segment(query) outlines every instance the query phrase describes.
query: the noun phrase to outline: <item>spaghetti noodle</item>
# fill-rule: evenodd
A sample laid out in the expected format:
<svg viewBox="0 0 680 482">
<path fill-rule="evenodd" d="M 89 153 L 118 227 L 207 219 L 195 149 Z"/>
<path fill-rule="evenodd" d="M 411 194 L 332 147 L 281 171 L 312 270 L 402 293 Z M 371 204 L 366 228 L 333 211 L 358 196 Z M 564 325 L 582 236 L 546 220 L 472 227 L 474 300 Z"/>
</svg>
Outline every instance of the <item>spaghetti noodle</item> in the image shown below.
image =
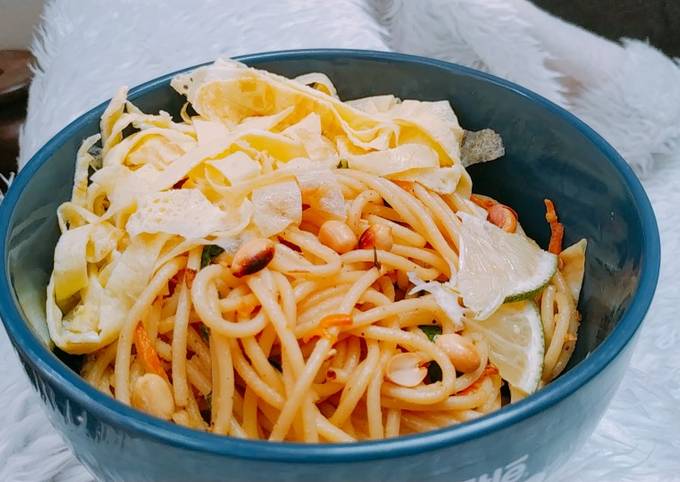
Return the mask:
<svg viewBox="0 0 680 482">
<path fill-rule="evenodd" d="M 480 323 L 509 297 L 505 291 L 494 298 L 474 294 L 485 310 L 471 308 L 473 295 L 455 283 L 471 265 L 468 223 L 481 222 L 491 234 L 527 248 L 534 258 L 557 262 L 525 237 L 512 210 L 490 199 L 471 195 L 471 183 L 459 157 L 463 132 L 447 102 L 401 101 L 389 95 L 341 103 L 331 82 L 322 73 L 292 81 L 233 62 L 222 61 L 173 80 L 173 86 L 189 100 L 178 123 L 167 114 L 145 115 L 127 100 L 124 89 L 114 98 L 102 118 L 101 134 L 84 141 L 78 157 L 72 198 L 57 211 L 62 234 L 55 251 L 55 266 L 47 291 L 47 321 L 53 341 L 66 352 L 86 355 L 81 375 L 94 386 L 124 403 L 188 427 L 236 437 L 307 442 L 340 442 L 391 437 L 458 424 L 498 409 L 506 402 L 502 387 L 511 384 L 493 361 L 493 343 L 467 326 L 469 319 Z M 577 306 L 585 246 L 570 253 L 538 291 L 523 298 L 541 308 L 541 383 L 547 383 L 561 373 L 574 349 L 579 320 Z M 551 202 L 551 227 L 558 218 Z M 514 386 L 513 397 L 527 395 Z"/>
</svg>

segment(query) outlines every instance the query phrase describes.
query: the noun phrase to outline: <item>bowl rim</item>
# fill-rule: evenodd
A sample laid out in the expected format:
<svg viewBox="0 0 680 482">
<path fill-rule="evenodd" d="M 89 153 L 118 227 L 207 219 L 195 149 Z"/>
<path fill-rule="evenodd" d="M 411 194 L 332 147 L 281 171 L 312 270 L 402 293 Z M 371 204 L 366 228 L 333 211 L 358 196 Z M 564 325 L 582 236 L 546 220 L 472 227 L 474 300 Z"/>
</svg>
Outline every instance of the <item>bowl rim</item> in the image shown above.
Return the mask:
<svg viewBox="0 0 680 482">
<path fill-rule="evenodd" d="M 100 116 L 108 100 L 89 110 L 67 125 L 38 150 L 18 174 L 0 207 L 0 315 L 15 348 L 35 371 L 50 384 L 97 417 L 114 427 L 158 443 L 210 454 L 256 460 L 298 463 L 333 463 L 390 458 L 411 455 L 461 443 L 504 429 L 542 412 L 575 392 L 606 368 L 633 338 L 650 306 L 658 281 L 660 262 L 660 244 L 658 228 L 651 204 L 640 182 L 631 168 L 610 144 L 577 117 L 543 97 L 521 86 L 489 74 L 456 64 L 424 57 L 388 52 L 351 49 L 302 49 L 258 53 L 233 57 L 242 62 L 277 60 L 319 60 L 348 59 L 417 64 L 437 68 L 493 84 L 530 100 L 568 123 L 600 150 L 623 178 L 634 199 L 636 209 L 641 221 L 643 242 L 640 281 L 630 305 L 619 320 L 615 328 L 589 356 L 553 382 L 528 398 L 473 421 L 434 431 L 384 440 L 333 444 L 307 444 L 236 439 L 193 430 L 146 415 L 98 391 L 56 358 L 31 330 L 22 315 L 11 284 L 7 261 L 8 229 L 21 194 L 34 174 L 62 144 L 77 133 L 83 125 Z M 207 62 L 166 74 L 130 89 L 128 98 L 132 99 L 164 85 L 177 73 L 193 70 Z"/>
</svg>

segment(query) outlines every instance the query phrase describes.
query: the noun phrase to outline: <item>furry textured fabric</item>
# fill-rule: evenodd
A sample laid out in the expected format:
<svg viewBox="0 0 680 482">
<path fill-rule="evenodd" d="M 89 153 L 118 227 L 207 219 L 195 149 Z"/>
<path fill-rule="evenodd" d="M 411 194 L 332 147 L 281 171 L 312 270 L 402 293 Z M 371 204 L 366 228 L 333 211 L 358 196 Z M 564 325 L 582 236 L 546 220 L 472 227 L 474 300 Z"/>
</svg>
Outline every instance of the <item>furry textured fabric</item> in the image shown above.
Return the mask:
<svg viewBox="0 0 680 482">
<path fill-rule="evenodd" d="M 662 237 L 662 272 L 656 299 L 644 325 L 630 369 L 606 416 L 584 448 L 551 480 L 584 481 L 680 480 L 680 349 L 680 325 L 676 324 L 680 261 L 673 253 L 680 252 L 680 74 L 676 63 L 645 43 L 630 40 L 616 45 L 543 13 L 525 0 L 336 0 L 324 3 L 299 0 L 217 1 L 198 2 L 149 0 L 145 1 L 65 0 L 48 3 L 33 48 L 38 64 L 30 93 L 28 117 L 21 140 L 21 167 L 45 141 L 78 115 L 110 96 L 118 85 L 132 85 L 182 67 L 226 55 L 306 47 L 345 47 L 399 51 L 441 58 L 485 70 L 527 86 L 574 112 L 607 138 L 641 175 L 656 210 Z M 0 327 L 0 439 L 0 481 L 68 480 L 80 481 L 92 480 L 48 423 L 36 394 L 32 391 L 5 334 Z"/>
</svg>

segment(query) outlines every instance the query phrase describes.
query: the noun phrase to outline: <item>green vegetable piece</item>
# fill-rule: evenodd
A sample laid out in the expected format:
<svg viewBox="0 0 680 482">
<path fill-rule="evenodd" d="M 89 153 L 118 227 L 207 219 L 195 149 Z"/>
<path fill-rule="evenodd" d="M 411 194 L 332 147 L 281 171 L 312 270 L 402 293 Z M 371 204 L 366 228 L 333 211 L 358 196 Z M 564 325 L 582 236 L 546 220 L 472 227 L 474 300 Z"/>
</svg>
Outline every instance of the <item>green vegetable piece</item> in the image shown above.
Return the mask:
<svg viewBox="0 0 680 482">
<path fill-rule="evenodd" d="M 199 333 L 201 337 L 202 337 L 204 341 L 209 342 L 210 334 L 210 329 L 206 326 L 204 324 L 200 324 L 199 327 Z"/>
<path fill-rule="evenodd" d="M 213 262 L 214 258 L 221 254 L 225 250 L 217 245 L 206 245 L 203 249 L 201 257 L 201 269 Z"/>
<path fill-rule="evenodd" d="M 419 328 L 423 331 L 430 341 L 434 341 L 434 338 L 442 333 L 442 328 L 438 325 L 420 325 Z"/>
</svg>

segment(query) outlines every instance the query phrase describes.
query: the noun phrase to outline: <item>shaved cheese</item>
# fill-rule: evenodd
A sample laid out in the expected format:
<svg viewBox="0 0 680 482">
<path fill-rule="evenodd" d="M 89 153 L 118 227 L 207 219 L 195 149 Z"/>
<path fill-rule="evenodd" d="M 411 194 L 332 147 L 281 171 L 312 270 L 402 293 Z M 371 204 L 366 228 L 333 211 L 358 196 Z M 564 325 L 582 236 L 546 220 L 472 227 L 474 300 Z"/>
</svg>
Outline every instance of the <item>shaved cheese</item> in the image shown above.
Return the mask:
<svg viewBox="0 0 680 482">
<path fill-rule="evenodd" d="M 102 141 L 104 144 L 108 143 L 113 130 L 113 126 L 123 114 L 127 98 L 127 87 L 123 86 L 115 94 L 102 115 L 100 126 L 100 130 Z M 119 131 L 115 137 L 118 142 L 122 137 Z"/>
<path fill-rule="evenodd" d="M 74 334 L 98 333 L 98 320 L 101 298 L 103 289 L 97 278 L 96 274 L 92 274 L 89 278 L 88 288 L 84 290 L 81 301 L 70 311 L 63 317 L 63 329 Z"/>
<path fill-rule="evenodd" d="M 443 165 L 460 163 L 460 148 L 463 138 L 464 131 L 460 126 L 456 116 L 448 101 L 427 102 L 414 100 L 406 100 L 395 105 L 385 114 L 397 121 L 402 127 L 399 134 L 399 143 L 416 142 L 425 142 L 432 145 L 442 156 Z M 427 136 L 433 143 L 423 139 L 423 133 Z"/>
<path fill-rule="evenodd" d="M 86 246 L 86 258 L 88 263 L 98 263 L 116 249 L 118 242 L 123 236 L 123 231 L 108 223 L 91 224 L 88 242 Z"/>
<path fill-rule="evenodd" d="M 125 166 L 113 164 L 104 167 L 92 176 L 92 181 L 98 184 L 108 193 L 108 197 L 111 204 L 105 216 L 110 217 L 117 213 L 130 207 L 143 195 L 158 192 L 170 188 L 185 177 L 189 171 L 206 159 L 219 157 L 233 141 L 232 137 L 192 149 L 161 170 L 156 169 L 153 165 L 147 164 L 133 171 Z"/>
<path fill-rule="evenodd" d="M 192 120 L 192 124 L 195 130 L 199 146 L 204 146 L 228 137 L 229 135 L 229 131 L 225 125 L 221 122 L 204 120 L 198 117 L 194 117 Z"/>
<path fill-rule="evenodd" d="M 55 301 L 54 275 L 51 276 L 47 289 L 46 314 L 46 322 L 49 333 L 52 340 L 59 348 L 68 353 L 75 354 L 79 354 L 90 353 L 103 346 L 100 342 L 100 337 L 96 330 L 89 330 L 82 332 L 76 332 L 70 331 L 63 325 L 63 315 L 59 307 Z M 88 312 L 80 316 L 89 317 L 91 301 L 89 298 L 87 303 L 83 303 L 88 306 Z M 92 308 L 97 311 L 98 306 L 94 305 Z M 77 323 L 76 326 L 82 326 L 84 323 Z"/>
<path fill-rule="evenodd" d="M 435 192 L 442 194 L 449 194 L 455 192 L 463 170 L 460 164 L 452 167 L 438 168 L 415 168 L 387 176 L 391 179 L 406 181 L 417 182 Z"/>
<path fill-rule="evenodd" d="M 253 203 L 247 199 L 243 199 L 238 209 L 234 209 L 233 204 L 225 207 L 223 202 L 222 205 L 228 212 L 229 225 L 224 230 L 215 232 L 210 234 L 218 237 L 233 236 L 238 234 L 247 229 L 250 224 L 254 211 Z"/>
<path fill-rule="evenodd" d="M 333 143 L 322 135 L 321 120 L 320 116 L 315 113 L 311 113 L 297 123 L 285 129 L 282 134 L 302 144 L 306 153 L 306 157 L 313 160 L 325 160 L 329 159 L 336 164 L 338 156 L 337 152 Z"/>
<path fill-rule="evenodd" d="M 337 99 L 320 91 L 303 85 L 298 82 L 266 72 L 249 68 L 237 62 L 226 60 L 219 60 L 210 66 L 199 68 L 190 74 L 177 76 L 170 84 L 179 92 L 185 94 L 195 109 L 205 118 L 222 121 L 230 125 L 236 125 L 245 118 L 255 115 L 272 115 L 292 105 L 295 109 L 293 115 L 300 119 L 311 112 L 319 113 L 324 125 L 335 124 L 355 144 L 364 149 L 386 149 L 398 128 L 396 124 L 370 116 L 341 102 Z"/>
<path fill-rule="evenodd" d="M 88 180 L 88 174 L 89 168 L 93 160 L 93 156 L 89 152 L 90 148 L 96 144 L 102 138 L 98 133 L 85 139 L 82 143 L 77 153 L 71 202 L 79 206 L 84 207 L 86 203 Z"/>
<path fill-rule="evenodd" d="M 243 152 L 238 151 L 223 158 L 207 161 L 206 164 L 214 167 L 228 180 L 231 185 L 235 184 L 239 181 L 248 179 L 259 175 L 261 171 L 261 167 L 259 163 Z"/>
<path fill-rule="evenodd" d="M 294 81 L 313 88 L 338 99 L 336 88 L 328 77 L 324 74 L 315 72 L 301 75 L 293 79 Z"/>
<path fill-rule="evenodd" d="M 141 130 L 152 128 L 162 128 L 166 129 L 172 125 L 172 131 L 175 132 L 175 126 L 172 122 L 170 115 L 166 113 L 157 115 L 153 115 L 145 114 L 138 109 L 134 108 L 133 110 L 121 114 L 113 125 L 110 134 L 105 142 L 103 142 L 102 151 L 102 155 L 104 156 L 123 139 L 125 129 L 132 127 L 136 129 Z M 133 104 L 125 102 L 126 109 Z"/>
<path fill-rule="evenodd" d="M 259 116 L 247 117 L 239 124 L 238 129 L 243 131 L 252 130 L 271 130 L 292 114 L 294 110 L 294 106 L 290 106 L 275 114 L 267 116 Z"/>
<path fill-rule="evenodd" d="M 312 207 L 333 215 L 337 218 L 342 219 L 346 218 L 345 203 L 341 188 L 335 177 L 330 170 L 316 169 L 318 170 L 310 170 L 298 171 L 296 175 L 301 191 L 303 203 Z"/>
<path fill-rule="evenodd" d="M 129 165 L 135 166 L 147 164 L 151 164 L 158 168 L 161 168 L 170 163 L 180 156 L 186 151 L 178 144 L 169 140 L 165 137 L 158 135 L 150 135 L 145 138 L 129 151 L 125 162 Z"/>
<path fill-rule="evenodd" d="M 136 203 L 140 197 L 151 191 L 150 184 L 160 176 L 160 172 L 151 165 L 146 165 L 134 171 L 122 165 L 110 165 L 96 172 L 92 177 L 92 181 L 102 187 L 107 193 L 110 205 L 104 217 L 109 218 L 121 211 L 127 209 Z"/>
<path fill-rule="evenodd" d="M 54 285 L 54 290 L 57 301 L 64 300 L 68 298 L 87 286 L 88 280 L 86 253 L 86 249 L 89 239 L 92 227 L 91 225 L 85 225 L 80 227 L 68 230 L 61 235 L 55 248 L 53 273 Z"/>
<path fill-rule="evenodd" d="M 214 232 L 226 229 L 229 225 L 224 212 L 212 204 L 199 189 L 179 189 L 146 195 L 135 213 L 131 215 L 125 228 L 132 237 L 142 233 L 159 233 L 176 234 L 188 239 L 195 239 L 204 237 Z"/>
<path fill-rule="evenodd" d="M 580 241 L 564 249 L 558 256 L 562 266 L 560 270 L 564 277 L 566 283 L 570 290 L 574 300 L 578 302 L 585 272 L 585 256 L 587 244 L 587 239 L 581 239 Z"/>
<path fill-rule="evenodd" d="M 454 287 L 451 281 L 444 282 L 432 281 L 426 282 L 421 279 L 412 271 L 407 274 L 409 280 L 414 286 L 409 292 L 409 294 L 415 294 L 424 291 L 430 293 L 434 296 L 436 302 L 446 316 L 453 324 L 456 329 L 463 329 L 463 317 L 467 312 L 466 308 L 459 303 L 461 299 L 460 295 Z"/>
<path fill-rule="evenodd" d="M 65 202 L 60 205 L 57 210 L 57 216 L 60 232 L 64 232 L 71 228 L 79 227 L 86 223 L 97 223 L 101 220 L 99 217 L 84 207 L 75 204 L 71 202 Z"/>
<path fill-rule="evenodd" d="M 296 158 L 305 156 L 306 152 L 302 143 L 283 135 L 264 131 L 259 131 L 251 130 L 240 137 L 245 141 L 253 148 L 261 152 L 265 152 L 272 157 L 278 160 L 285 161 Z"/>
<path fill-rule="evenodd" d="M 100 346 L 104 346 L 116 339 L 130 309 L 150 281 L 156 261 L 163 245 L 168 238 L 161 235 L 142 235 L 133 238 L 127 248 L 117 259 L 105 286 L 101 298 L 99 317 L 99 340 Z"/>
<path fill-rule="evenodd" d="M 269 237 L 278 234 L 291 224 L 299 224 L 302 217 L 302 202 L 300 189 L 295 181 L 285 181 L 252 190 L 252 200 L 254 208 L 253 221 L 263 237 Z"/>
<path fill-rule="evenodd" d="M 87 287 L 89 278 L 87 268 L 87 262 L 96 263 L 102 261 L 116 246 L 123 233 L 115 227 L 107 223 L 89 224 L 66 231 L 61 236 L 55 248 L 53 278 L 54 293 L 58 302 L 69 298 Z"/>
<path fill-rule="evenodd" d="M 172 129 L 152 127 L 133 134 L 129 136 L 116 145 L 109 151 L 105 153 L 103 166 L 106 167 L 110 165 L 121 164 L 126 163 L 128 157 L 133 150 L 150 136 L 161 136 L 177 146 L 183 153 L 193 148 L 197 144 L 192 137 Z M 171 160 L 175 158 L 173 155 Z"/>
<path fill-rule="evenodd" d="M 289 172 L 295 176 L 299 184 L 302 196 L 302 203 L 330 214 L 339 219 L 346 219 L 345 202 L 341 187 L 331 170 L 335 165 L 335 160 L 313 161 L 309 159 L 299 158 L 291 161 L 280 169 L 284 172 Z"/>
<path fill-rule="evenodd" d="M 369 114 L 375 114 L 386 113 L 400 102 L 402 101 L 393 95 L 381 95 L 377 96 L 367 97 L 344 102 L 353 107 Z"/>
<path fill-rule="evenodd" d="M 377 151 L 362 155 L 351 155 L 346 158 L 350 168 L 382 176 L 399 173 L 416 168 L 430 168 L 439 167 L 439 161 L 437 153 L 431 148 L 422 144 L 405 144 L 394 148 L 382 151 Z"/>
</svg>

